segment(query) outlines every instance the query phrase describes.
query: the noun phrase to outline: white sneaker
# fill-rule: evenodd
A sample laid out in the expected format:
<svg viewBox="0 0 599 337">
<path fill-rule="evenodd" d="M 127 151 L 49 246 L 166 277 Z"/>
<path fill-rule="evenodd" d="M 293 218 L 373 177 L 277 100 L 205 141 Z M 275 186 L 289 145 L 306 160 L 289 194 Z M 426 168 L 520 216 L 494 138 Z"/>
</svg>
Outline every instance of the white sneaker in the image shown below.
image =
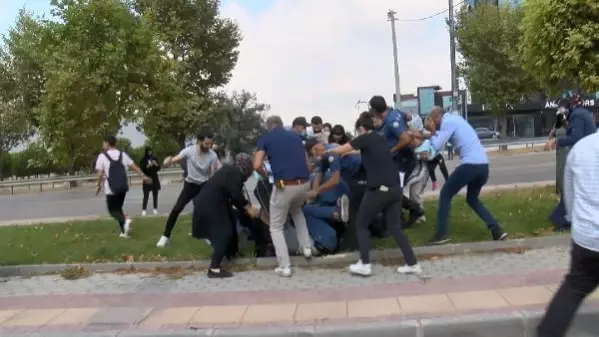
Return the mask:
<svg viewBox="0 0 599 337">
<path fill-rule="evenodd" d="M 289 267 L 278 267 L 275 269 L 275 273 L 283 277 L 290 277 L 292 274 L 291 268 Z"/>
<path fill-rule="evenodd" d="M 349 199 L 347 195 L 342 195 L 338 200 L 338 206 L 340 210 L 340 220 L 345 223 L 347 223 L 349 219 Z"/>
<path fill-rule="evenodd" d="M 154 209 L 153 212 L 154 215 L 158 215 L 159 213 L 157 209 Z"/>
<path fill-rule="evenodd" d="M 132 220 L 129 218 L 127 218 L 124 225 L 124 232 L 126 235 L 130 235 L 129 234 L 131 227 Z"/>
<path fill-rule="evenodd" d="M 362 261 L 359 261 L 355 264 L 353 264 L 349 266 L 349 272 L 356 275 L 363 276 L 371 276 L 372 274 L 372 265 L 370 264 L 363 264 Z"/>
<path fill-rule="evenodd" d="M 422 274 L 422 270 L 419 264 L 414 264 L 416 265 L 409 266 L 407 265 L 398 267 L 397 270 L 398 273 L 403 274 L 411 274 L 418 275 Z"/>
<path fill-rule="evenodd" d="M 141 215 L 144 216 L 148 215 L 147 214 L 146 210 L 142 210 L 142 211 Z"/>
<path fill-rule="evenodd" d="M 424 223 L 426 222 L 426 218 L 424 215 L 420 217 L 415 221 L 418 223 Z"/>
<path fill-rule="evenodd" d="M 207 245 L 211 246 L 211 241 L 208 239 L 204 239 L 204 241 Z M 190 234 L 191 236 L 191 233 Z"/>
<path fill-rule="evenodd" d="M 306 248 L 304 248 L 302 252 L 305 258 L 307 259 L 311 259 L 312 257 L 312 248 L 308 247 Z"/>
<path fill-rule="evenodd" d="M 122 232 L 119 236 L 119 237 L 124 239 L 128 239 L 129 237 L 127 234 L 123 233 Z"/>
<path fill-rule="evenodd" d="M 161 248 L 165 247 L 168 243 L 169 242 L 169 238 L 165 237 L 166 236 L 161 236 L 161 237 L 156 246 L 160 248 Z"/>
</svg>

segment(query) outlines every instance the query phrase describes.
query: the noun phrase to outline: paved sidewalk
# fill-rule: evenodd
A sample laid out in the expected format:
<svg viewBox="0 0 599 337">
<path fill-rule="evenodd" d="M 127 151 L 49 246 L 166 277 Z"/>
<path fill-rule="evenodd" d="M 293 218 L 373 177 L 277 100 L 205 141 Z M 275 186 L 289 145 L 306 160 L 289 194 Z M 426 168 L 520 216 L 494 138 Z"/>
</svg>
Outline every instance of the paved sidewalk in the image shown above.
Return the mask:
<svg viewBox="0 0 599 337">
<path fill-rule="evenodd" d="M 335 329 L 372 322 L 374 331 L 370 335 L 387 336 L 375 327 L 390 326 L 384 322 L 416 322 L 419 328 L 432 319 L 450 319 L 482 313 L 484 322 L 498 315 L 512 315 L 528 310 L 542 310 L 553 295 L 568 264 L 567 247 L 551 247 L 518 253 L 501 253 L 454 256 L 420 262 L 431 278 L 422 279 L 397 274 L 394 266 L 377 265 L 372 278 L 352 277 L 339 268 L 313 269 L 296 269 L 293 278 L 282 279 L 270 271 L 238 272 L 233 279 L 223 280 L 208 279 L 203 272 L 173 275 L 139 274 L 97 274 L 71 282 L 58 276 L 42 276 L 30 278 L 11 278 L 0 284 L 0 336 L 22 336 L 36 332 L 43 336 L 53 333 L 65 336 L 85 336 L 101 332 L 106 336 L 140 336 L 186 336 L 187 331 L 196 336 L 217 335 L 239 336 L 266 335 L 275 329 Z M 599 305 L 599 291 L 587 301 L 587 309 Z M 406 333 L 392 336 L 416 336 L 408 325 Z M 334 336 L 324 333 L 304 335 Z M 293 336 L 289 333 L 272 336 Z"/>
</svg>

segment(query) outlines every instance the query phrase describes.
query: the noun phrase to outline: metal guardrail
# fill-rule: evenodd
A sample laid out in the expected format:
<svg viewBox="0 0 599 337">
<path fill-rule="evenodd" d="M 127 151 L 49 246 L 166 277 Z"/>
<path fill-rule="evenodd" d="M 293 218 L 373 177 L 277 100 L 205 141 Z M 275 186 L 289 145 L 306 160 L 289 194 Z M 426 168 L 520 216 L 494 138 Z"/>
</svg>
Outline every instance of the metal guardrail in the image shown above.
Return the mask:
<svg viewBox="0 0 599 337">
<path fill-rule="evenodd" d="M 547 141 L 547 137 L 541 137 L 537 138 L 521 139 L 516 139 L 508 141 L 504 141 L 482 142 L 482 143 L 485 148 L 492 147 L 504 147 L 506 148 L 510 146 L 530 145 L 533 146 L 537 144 L 541 144 Z"/>
</svg>

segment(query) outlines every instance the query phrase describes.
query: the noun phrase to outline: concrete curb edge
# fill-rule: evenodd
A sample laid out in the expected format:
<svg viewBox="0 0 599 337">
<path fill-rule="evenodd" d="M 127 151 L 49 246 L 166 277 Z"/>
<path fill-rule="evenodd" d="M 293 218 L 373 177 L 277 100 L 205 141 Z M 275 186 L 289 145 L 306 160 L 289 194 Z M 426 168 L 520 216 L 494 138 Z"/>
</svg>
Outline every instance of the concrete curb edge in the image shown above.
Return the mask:
<svg viewBox="0 0 599 337">
<path fill-rule="evenodd" d="M 206 269 L 209 265 L 210 260 L 198 260 L 194 261 L 131 262 L 64 264 L 27 265 L 7 266 L 0 266 L 0 277 L 27 277 L 46 274 L 59 273 L 69 268 L 77 266 L 93 273 L 102 273 L 128 270 L 149 271 L 153 270 L 182 268 L 187 269 Z M 443 256 L 500 252 L 512 252 L 516 253 L 522 250 L 534 249 L 557 246 L 568 246 L 571 240 L 569 235 L 557 235 L 553 236 L 527 238 L 502 241 L 489 241 L 451 244 L 436 246 L 422 246 L 413 248 L 415 253 L 419 258 L 428 258 L 436 256 Z M 296 267 L 321 267 L 352 263 L 358 260 L 358 252 L 354 252 L 325 256 L 307 260 L 299 256 L 292 257 L 292 265 Z M 275 268 L 277 264 L 277 258 L 271 257 L 269 258 L 244 258 L 236 260 L 233 266 L 254 266 L 258 268 Z M 373 261 L 397 260 L 402 257 L 398 249 L 385 249 L 383 250 L 373 250 L 372 257 Z"/>
</svg>

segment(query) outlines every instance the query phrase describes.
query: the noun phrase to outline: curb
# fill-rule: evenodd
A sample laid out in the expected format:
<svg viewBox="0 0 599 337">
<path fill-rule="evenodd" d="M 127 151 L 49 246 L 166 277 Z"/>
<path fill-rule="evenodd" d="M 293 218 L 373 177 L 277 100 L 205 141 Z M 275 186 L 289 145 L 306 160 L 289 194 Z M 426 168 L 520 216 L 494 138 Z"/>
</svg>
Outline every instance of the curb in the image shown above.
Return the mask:
<svg viewBox="0 0 599 337">
<path fill-rule="evenodd" d="M 0 277 L 27 277 L 46 274 L 56 274 L 72 267 L 77 266 L 93 273 L 107 273 L 128 270 L 133 271 L 137 270 L 142 271 L 179 268 L 188 269 L 207 269 L 211 261 L 207 260 L 190 261 L 137 262 L 130 262 L 67 264 L 21 265 L 0 267 Z M 450 244 L 438 246 L 423 246 L 414 248 L 414 252 L 418 258 L 428 258 L 439 256 L 461 255 L 482 253 L 505 252 L 535 249 L 558 246 L 568 246 L 571 240 L 569 235 L 551 236 L 509 240 L 505 241 L 490 241 Z M 308 260 L 296 255 L 291 258 L 293 266 L 306 268 L 342 265 L 353 263 L 358 260 L 358 252 L 352 252 L 321 257 Z M 275 268 L 278 264 L 276 257 L 267 258 L 245 258 L 236 260 L 233 266 L 253 266 L 257 269 Z M 401 255 L 398 249 L 372 250 L 372 259 L 377 262 L 401 259 Z"/>
</svg>

